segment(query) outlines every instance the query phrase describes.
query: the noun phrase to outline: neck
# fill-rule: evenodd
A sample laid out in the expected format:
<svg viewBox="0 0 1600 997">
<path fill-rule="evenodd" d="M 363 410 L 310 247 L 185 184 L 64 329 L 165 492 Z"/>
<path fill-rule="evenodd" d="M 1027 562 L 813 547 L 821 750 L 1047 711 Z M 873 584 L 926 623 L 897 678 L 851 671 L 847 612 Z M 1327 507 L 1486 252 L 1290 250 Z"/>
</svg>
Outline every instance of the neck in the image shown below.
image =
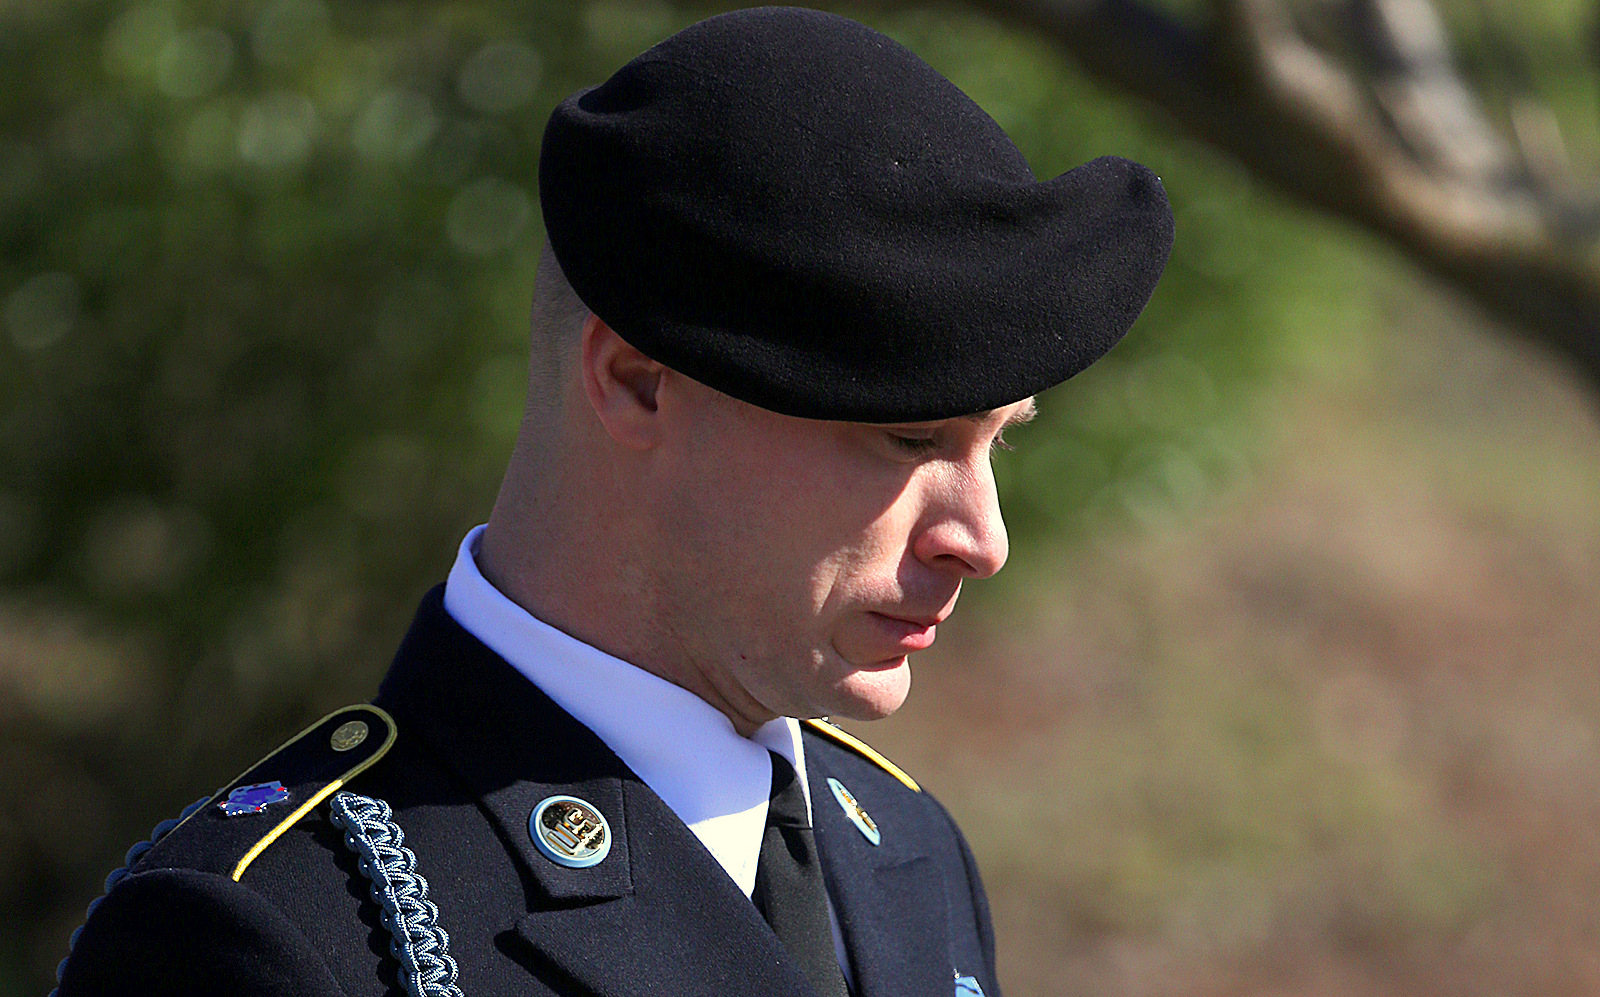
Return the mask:
<svg viewBox="0 0 1600 997">
<path fill-rule="evenodd" d="M 661 599 L 645 552 L 651 548 L 647 538 L 637 536 L 637 519 L 620 511 L 607 484 L 555 469 L 539 477 L 515 473 L 529 462 L 513 460 L 478 547 L 477 565 L 486 580 L 520 608 L 566 634 L 689 691 L 723 713 L 741 736 L 750 737 L 759 726 L 777 717 L 735 683 L 718 680 L 716 669 L 705 666 L 680 640 L 660 609 Z"/>
</svg>

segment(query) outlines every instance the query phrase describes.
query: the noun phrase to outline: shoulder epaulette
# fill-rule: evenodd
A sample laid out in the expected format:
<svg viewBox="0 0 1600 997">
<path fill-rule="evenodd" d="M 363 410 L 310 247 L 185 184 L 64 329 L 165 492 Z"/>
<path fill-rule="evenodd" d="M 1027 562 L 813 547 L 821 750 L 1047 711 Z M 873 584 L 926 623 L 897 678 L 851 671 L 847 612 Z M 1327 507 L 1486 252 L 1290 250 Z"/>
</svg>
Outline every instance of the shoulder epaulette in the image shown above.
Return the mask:
<svg viewBox="0 0 1600 997">
<path fill-rule="evenodd" d="M 397 737 L 397 727 L 391 715 L 382 709 L 365 703 L 334 711 L 296 735 L 217 791 L 188 821 L 227 805 L 245 790 L 257 791 L 262 784 L 278 785 L 281 791 L 293 785 L 294 793 L 284 793 L 285 800 L 299 804 L 250 845 L 231 870 L 231 878 L 238 882 L 249 865 L 269 846 L 318 805 L 385 755 Z"/>
<path fill-rule="evenodd" d="M 869 745 L 847 732 L 824 719 L 806 719 L 804 723 L 821 735 L 847 748 L 880 767 L 900 782 L 915 792 L 921 792 L 921 788 L 910 776 L 888 759 Z"/>
</svg>

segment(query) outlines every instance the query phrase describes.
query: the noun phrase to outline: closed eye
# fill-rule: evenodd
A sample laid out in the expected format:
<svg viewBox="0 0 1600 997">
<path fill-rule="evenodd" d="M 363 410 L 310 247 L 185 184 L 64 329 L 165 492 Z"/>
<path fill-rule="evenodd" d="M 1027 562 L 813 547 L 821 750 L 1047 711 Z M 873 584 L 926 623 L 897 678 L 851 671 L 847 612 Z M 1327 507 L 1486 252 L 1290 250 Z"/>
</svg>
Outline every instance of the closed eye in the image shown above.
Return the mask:
<svg viewBox="0 0 1600 997">
<path fill-rule="evenodd" d="M 889 438 L 896 449 L 910 456 L 921 456 L 932 452 L 937 449 L 939 442 L 932 436 L 910 436 L 897 433 L 889 433 Z"/>
</svg>

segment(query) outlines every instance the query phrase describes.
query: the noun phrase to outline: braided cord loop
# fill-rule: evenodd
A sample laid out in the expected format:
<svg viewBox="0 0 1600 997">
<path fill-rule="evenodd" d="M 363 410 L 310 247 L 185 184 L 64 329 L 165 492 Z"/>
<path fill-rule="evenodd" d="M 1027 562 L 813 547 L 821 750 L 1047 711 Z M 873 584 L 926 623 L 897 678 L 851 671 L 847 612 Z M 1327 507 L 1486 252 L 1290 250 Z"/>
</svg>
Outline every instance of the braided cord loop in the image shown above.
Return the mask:
<svg viewBox="0 0 1600 997">
<path fill-rule="evenodd" d="M 458 970 L 454 959 L 448 954 L 449 934 L 437 924 L 438 907 L 427 899 L 428 885 L 416 869 L 416 856 L 404 844 L 404 833 L 392 818 L 392 809 L 385 801 L 341 791 L 330 798 L 330 819 L 344 834 L 344 846 L 357 855 L 360 873 L 371 882 L 370 894 L 379 907 L 383 924 L 391 936 L 390 950 L 399 962 L 401 985 L 410 997 L 463 997 L 456 983 Z"/>
</svg>

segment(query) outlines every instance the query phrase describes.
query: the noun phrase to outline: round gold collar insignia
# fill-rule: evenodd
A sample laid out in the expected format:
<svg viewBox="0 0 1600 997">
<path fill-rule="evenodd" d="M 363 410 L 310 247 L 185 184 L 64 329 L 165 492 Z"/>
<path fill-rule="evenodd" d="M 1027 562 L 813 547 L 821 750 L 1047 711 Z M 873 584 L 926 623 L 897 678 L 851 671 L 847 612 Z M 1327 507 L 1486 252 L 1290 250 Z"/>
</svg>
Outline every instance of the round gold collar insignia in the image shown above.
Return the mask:
<svg viewBox="0 0 1600 997">
<path fill-rule="evenodd" d="M 611 845 L 611 831 L 604 815 L 589 802 L 571 796 L 559 795 L 546 798 L 535 807 L 529 816 L 529 831 L 534 844 L 542 854 L 558 864 L 570 868 L 584 868 L 596 865 L 608 856 Z"/>
</svg>

